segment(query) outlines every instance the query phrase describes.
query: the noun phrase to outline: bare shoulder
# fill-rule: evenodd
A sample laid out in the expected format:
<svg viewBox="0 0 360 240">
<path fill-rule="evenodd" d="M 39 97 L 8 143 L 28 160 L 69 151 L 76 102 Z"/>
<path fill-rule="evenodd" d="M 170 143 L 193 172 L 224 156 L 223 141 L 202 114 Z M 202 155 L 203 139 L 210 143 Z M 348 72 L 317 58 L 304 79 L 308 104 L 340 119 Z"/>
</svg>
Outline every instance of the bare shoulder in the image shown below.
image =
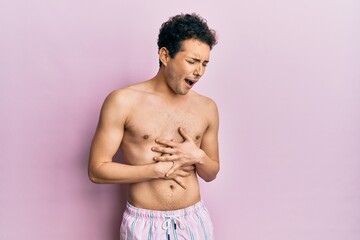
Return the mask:
<svg viewBox="0 0 360 240">
<path fill-rule="evenodd" d="M 216 102 L 212 99 L 211 98 L 200 94 L 193 91 L 192 93 L 193 97 L 194 101 L 195 99 L 195 103 L 200 109 L 204 109 L 207 112 L 217 113 L 218 112 Z"/>
<path fill-rule="evenodd" d="M 127 118 L 133 107 L 137 105 L 141 100 L 141 96 L 144 96 L 143 89 L 141 82 L 140 84 L 136 84 L 128 86 L 123 88 L 117 89 L 109 93 L 105 99 L 101 111 L 101 120 L 111 120 L 115 122 L 126 122 Z"/>
<path fill-rule="evenodd" d="M 114 105 L 123 108 L 130 107 L 134 104 L 135 104 L 142 99 L 140 99 L 144 94 L 145 88 L 143 87 L 144 83 L 136 83 L 138 84 L 130 85 L 128 86 L 123 88 L 117 89 L 109 93 L 105 100 L 104 104 Z"/>
</svg>

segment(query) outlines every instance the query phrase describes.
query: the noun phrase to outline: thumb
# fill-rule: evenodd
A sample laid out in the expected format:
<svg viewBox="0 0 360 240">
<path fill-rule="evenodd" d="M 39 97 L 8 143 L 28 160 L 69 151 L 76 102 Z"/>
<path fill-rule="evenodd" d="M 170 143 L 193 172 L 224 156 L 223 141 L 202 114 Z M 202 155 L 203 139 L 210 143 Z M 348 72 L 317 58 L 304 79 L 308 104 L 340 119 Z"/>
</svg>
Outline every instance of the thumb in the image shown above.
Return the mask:
<svg viewBox="0 0 360 240">
<path fill-rule="evenodd" d="M 191 140 L 191 138 L 185 130 L 185 129 L 181 127 L 180 126 L 178 130 L 180 134 L 184 139 L 186 141 L 187 140 Z"/>
<path fill-rule="evenodd" d="M 173 165 L 172 166 L 165 175 L 167 177 L 168 177 L 175 172 L 176 169 L 174 169 L 175 167 L 175 163 L 173 160 L 172 163 Z"/>
</svg>

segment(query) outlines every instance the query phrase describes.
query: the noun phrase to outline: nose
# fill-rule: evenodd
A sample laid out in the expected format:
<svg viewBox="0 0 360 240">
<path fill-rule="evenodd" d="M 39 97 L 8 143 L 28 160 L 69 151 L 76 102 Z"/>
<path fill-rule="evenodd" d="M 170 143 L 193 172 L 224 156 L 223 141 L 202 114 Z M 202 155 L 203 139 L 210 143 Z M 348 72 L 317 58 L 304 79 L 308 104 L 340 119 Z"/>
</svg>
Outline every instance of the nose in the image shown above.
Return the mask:
<svg viewBox="0 0 360 240">
<path fill-rule="evenodd" d="M 194 70 L 194 75 L 198 77 L 200 77 L 204 74 L 205 68 L 201 63 L 198 63 L 195 69 Z"/>
</svg>

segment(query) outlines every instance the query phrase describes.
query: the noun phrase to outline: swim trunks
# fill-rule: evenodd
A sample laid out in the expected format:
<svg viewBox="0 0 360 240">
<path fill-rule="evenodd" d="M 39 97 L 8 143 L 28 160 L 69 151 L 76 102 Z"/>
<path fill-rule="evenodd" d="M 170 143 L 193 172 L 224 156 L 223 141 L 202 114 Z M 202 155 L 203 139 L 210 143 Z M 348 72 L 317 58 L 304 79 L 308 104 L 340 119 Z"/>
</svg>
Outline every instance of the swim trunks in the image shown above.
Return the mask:
<svg viewBox="0 0 360 240">
<path fill-rule="evenodd" d="M 191 206 L 183 209 L 167 211 L 162 211 L 143 209 L 135 207 L 128 203 L 125 210 L 120 230 L 120 240 L 198 240 L 214 240 L 213 231 L 213 226 L 208 211 L 202 201 L 201 201 Z"/>
</svg>

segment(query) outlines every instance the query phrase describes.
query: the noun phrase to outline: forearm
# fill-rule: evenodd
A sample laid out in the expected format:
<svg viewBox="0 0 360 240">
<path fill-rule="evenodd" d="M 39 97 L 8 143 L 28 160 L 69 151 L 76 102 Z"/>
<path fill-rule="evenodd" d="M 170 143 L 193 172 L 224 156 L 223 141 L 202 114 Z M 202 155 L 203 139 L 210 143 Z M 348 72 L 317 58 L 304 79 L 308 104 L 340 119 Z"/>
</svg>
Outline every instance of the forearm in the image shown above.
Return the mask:
<svg viewBox="0 0 360 240">
<path fill-rule="evenodd" d="M 129 165 L 113 162 L 107 162 L 96 165 L 98 166 L 89 166 L 89 177 L 92 182 L 97 183 L 133 183 L 151 180 L 152 179 L 160 178 L 161 177 L 160 173 L 156 171 L 155 164 L 141 165 Z"/>
<path fill-rule="evenodd" d="M 197 173 L 199 176 L 207 182 L 209 182 L 215 179 L 220 168 L 219 163 L 218 161 L 213 160 L 207 156 L 205 152 L 203 152 L 202 156 L 197 164 L 195 164 Z"/>
</svg>

